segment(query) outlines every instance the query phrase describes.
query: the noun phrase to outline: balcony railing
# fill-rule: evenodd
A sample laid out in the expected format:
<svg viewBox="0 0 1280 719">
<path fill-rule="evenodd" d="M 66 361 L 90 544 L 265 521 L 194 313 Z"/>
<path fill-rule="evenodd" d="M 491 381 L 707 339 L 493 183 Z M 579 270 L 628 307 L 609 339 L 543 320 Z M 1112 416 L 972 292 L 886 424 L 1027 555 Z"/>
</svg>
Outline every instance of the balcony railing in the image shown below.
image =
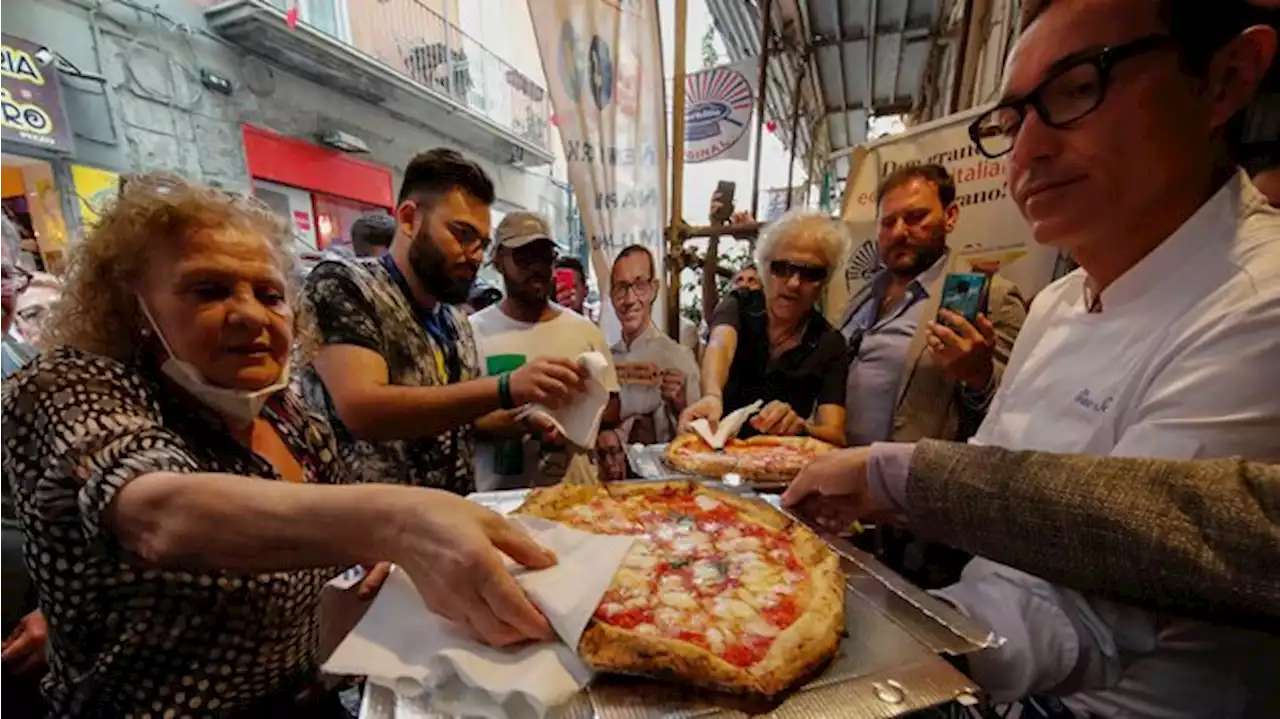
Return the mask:
<svg viewBox="0 0 1280 719">
<path fill-rule="evenodd" d="M 546 151 L 550 151 L 550 98 L 544 89 L 419 0 L 305 0 L 300 3 L 300 22 L 374 59 L 423 86 L 496 123 L 518 137 Z M 294 0 L 267 0 L 276 7 L 285 11 Z"/>
</svg>

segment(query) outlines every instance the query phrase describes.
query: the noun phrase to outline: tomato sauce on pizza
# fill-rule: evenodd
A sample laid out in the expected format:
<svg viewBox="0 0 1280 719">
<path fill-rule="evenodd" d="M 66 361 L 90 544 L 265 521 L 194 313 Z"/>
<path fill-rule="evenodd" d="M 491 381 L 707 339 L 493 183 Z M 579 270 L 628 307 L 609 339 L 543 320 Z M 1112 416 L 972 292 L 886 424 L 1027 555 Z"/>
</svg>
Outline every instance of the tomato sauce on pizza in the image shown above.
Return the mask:
<svg viewBox="0 0 1280 719">
<path fill-rule="evenodd" d="M 820 631 L 822 638 L 807 644 L 833 652 L 842 626 L 843 584 L 834 555 L 807 529 L 792 523 L 765 506 L 685 482 L 610 488 L 575 488 L 575 495 L 598 490 L 599 494 L 559 508 L 536 495 L 556 491 L 555 487 L 537 491 L 527 504 L 528 512 L 597 533 L 635 535 L 637 539 L 594 614 L 595 623 L 614 631 L 612 640 L 625 636 L 636 651 L 622 667 L 593 663 L 598 668 L 645 673 L 643 656 L 666 655 L 665 668 L 708 664 L 691 659 L 698 654 L 714 656 L 724 676 L 682 676 L 693 682 L 722 689 L 770 694 L 780 688 L 783 676 L 795 675 L 821 659 L 806 655 L 769 667 L 769 681 L 761 681 L 759 668 L 781 642 L 791 648 L 797 641 L 787 633 Z M 797 628 L 806 616 L 824 620 Z"/>
</svg>

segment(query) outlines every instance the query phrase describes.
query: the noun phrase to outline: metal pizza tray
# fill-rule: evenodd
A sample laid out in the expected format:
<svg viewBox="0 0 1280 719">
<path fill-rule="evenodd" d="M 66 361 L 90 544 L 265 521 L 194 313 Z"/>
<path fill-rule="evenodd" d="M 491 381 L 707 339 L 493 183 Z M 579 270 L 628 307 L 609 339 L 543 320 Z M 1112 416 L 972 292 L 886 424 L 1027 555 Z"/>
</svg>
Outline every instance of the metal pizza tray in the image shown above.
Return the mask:
<svg viewBox="0 0 1280 719">
<path fill-rule="evenodd" d="M 550 712 L 547 719 L 690 719 L 707 717 L 737 719 L 765 713 L 774 719 L 879 719 L 902 716 L 915 711 L 952 702 L 974 704 L 980 689 L 939 655 L 962 655 L 994 644 L 997 640 L 988 630 L 893 573 L 869 555 L 838 539 L 827 539 L 839 556 L 846 579 L 846 635 L 835 659 L 799 689 L 784 696 L 779 702 L 765 704 L 666 682 L 602 675 L 572 700 Z M 402 698 L 386 687 L 368 684 L 362 703 L 360 719 L 444 719 L 445 715 L 434 713 L 422 697 Z M 503 513 L 521 505 L 529 490 L 477 493 L 470 498 Z M 717 488 L 753 495 L 749 489 L 716 484 Z M 777 509 L 776 496 L 760 498 Z"/>
</svg>

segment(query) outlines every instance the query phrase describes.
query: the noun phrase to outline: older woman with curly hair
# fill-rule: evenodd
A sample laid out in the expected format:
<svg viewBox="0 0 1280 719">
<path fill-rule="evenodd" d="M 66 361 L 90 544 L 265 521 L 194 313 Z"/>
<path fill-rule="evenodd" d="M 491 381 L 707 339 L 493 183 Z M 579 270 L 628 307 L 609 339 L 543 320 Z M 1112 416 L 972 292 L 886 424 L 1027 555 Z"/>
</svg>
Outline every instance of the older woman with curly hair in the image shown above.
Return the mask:
<svg viewBox="0 0 1280 719">
<path fill-rule="evenodd" d="M 828 281 L 839 265 L 847 242 L 845 229 L 838 220 L 819 212 L 795 210 L 779 218 L 762 232 L 756 249 L 763 290 L 739 288 L 719 303 L 710 321 L 710 340 L 701 361 L 702 399 L 685 409 L 680 418 L 680 431 L 686 431 L 691 421 L 702 418 L 715 425 L 723 415 L 759 400 L 764 404 L 760 412 L 753 417 L 743 431 L 775 435 L 809 435 L 842 447 L 845 443 L 845 384 L 848 367 L 847 345 L 842 335 L 828 323 L 816 306 Z"/>
<path fill-rule="evenodd" d="M 4 479 L 14 490 L 27 558 L 50 629 L 50 670 L 42 685 L 52 716 L 232 715 L 324 716 L 324 708 L 304 703 L 317 673 L 318 601 L 325 582 L 346 566 L 390 560 L 408 572 L 431 607 L 494 645 L 549 635 L 550 628 L 504 569 L 501 552 L 528 566 L 547 566 L 555 558 L 499 516 L 446 492 L 393 485 L 346 485 L 328 427 L 305 409 L 287 383 L 295 317 L 289 235 L 282 223 L 256 202 L 159 174 L 133 178 L 74 256 L 62 299 L 49 323 L 46 351 L 4 386 Z"/>
</svg>

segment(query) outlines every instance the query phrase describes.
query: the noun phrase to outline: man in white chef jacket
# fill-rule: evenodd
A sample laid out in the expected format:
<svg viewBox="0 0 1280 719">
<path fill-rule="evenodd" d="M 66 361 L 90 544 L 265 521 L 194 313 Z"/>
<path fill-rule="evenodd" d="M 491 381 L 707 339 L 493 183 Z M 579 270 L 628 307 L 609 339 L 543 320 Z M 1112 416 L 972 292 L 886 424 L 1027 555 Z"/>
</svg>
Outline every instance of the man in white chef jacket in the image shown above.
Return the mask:
<svg viewBox="0 0 1280 719">
<path fill-rule="evenodd" d="M 1022 450 L 1174 458 L 1239 456 L 1280 463 L 1280 217 L 1231 160 L 1228 122 L 1250 100 L 1276 52 L 1276 31 L 1247 23 L 1244 0 L 1079 0 L 1024 3 L 1023 31 L 1009 59 L 1002 99 L 970 129 L 984 155 L 1008 158 L 1011 194 L 1040 242 L 1070 252 L 1082 267 L 1038 294 L 1011 354 L 1001 387 L 974 442 Z M 1280 717 L 1280 664 L 1276 637 L 1156 614 L 1056 586 L 979 557 L 940 596 L 992 627 L 1007 642 L 969 657 L 972 677 L 1000 702 L 1034 695 L 1053 697 L 1047 716 L 1190 718 Z M 857 450 L 817 463 L 796 481 L 850 505 Z M 873 444 L 867 466 L 872 493 L 891 495 L 911 456 L 912 444 Z"/>
</svg>

